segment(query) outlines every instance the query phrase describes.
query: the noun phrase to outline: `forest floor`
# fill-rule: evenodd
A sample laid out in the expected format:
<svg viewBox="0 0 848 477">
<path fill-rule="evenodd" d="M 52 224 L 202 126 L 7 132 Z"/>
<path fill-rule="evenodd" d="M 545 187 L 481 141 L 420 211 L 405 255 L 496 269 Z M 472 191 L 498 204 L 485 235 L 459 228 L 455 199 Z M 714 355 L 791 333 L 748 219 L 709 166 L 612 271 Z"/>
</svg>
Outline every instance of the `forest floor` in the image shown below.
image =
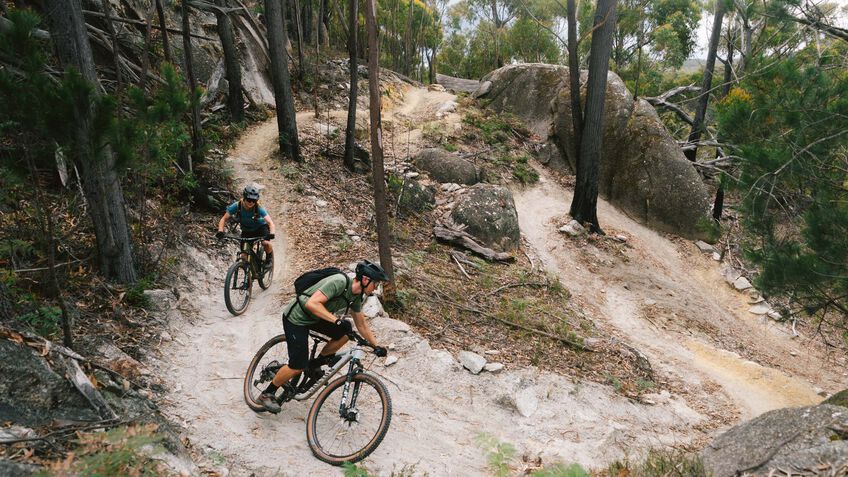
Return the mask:
<svg viewBox="0 0 848 477">
<path fill-rule="evenodd" d="M 372 330 L 401 360 L 387 368 L 381 359 L 368 362 L 371 370 L 384 378 L 391 393 L 394 413 L 387 438 L 363 464 L 376 475 L 488 475 L 486 450 L 476 442 L 481 432 L 513 445 L 518 451 L 517 467 L 531 468 L 556 462 L 576 462 L 595 470 L 649 448 L 698 449 L 723 428 L 771 409 L 820 402 L 816 388 L 833 393 L 844 379 L 845 359 L 828 355 L 815 339 L 793 336 L 785 325 L 748 314 L 747 296 L 728 287 L 720 273 L 720 264 L 701 254 L 690 241 L 669 237 L 644 227 L 601 200 L 598 212 L 608 236 L 624 235 L 624 245 L 607 239 L 572 239 L 556 230 L 565 222 L 571 193 L 566 180 L 533 163 L 541 178 L 538 183 L 513 189 L 524 241 L 523 250 L 532 265 L 558 275 L 574 301 L 603 333 L 644 353 L 653 366 L 658 388 L 634 398 L 620 393 L 614 382 L 606 383 L 523 363 L 512 363 L 500 374 L 471 375 L 453 359 L 462 348 L 434 338 L 427 328 L 382 316 L 371 320 Z M 151 359 L 165 380 L 168 391 L 159 401 L 165 414 L 184 427 L 186 440 L 196 449 L 229 468 L 231 475 L 341 475 L 342 471 L 312 458 L 305 436 L 305 418 L 311 402 L 288 402 L 280 415 L 255 414 L 242 401 L 242 378 L 253 353 L 268 339 L 281 332 L 280 310 L 290 296 L 292 279 L 304 270 L 354 257 L 375 257 L 376 244 L 361 211 L 371 200 L 370 190 L 343 195 L 317 178 L 323 173 L 342 186 L 351 180 L 314 162 L 299 169 L 280 163 L 275 156 L 277 133 L 275 118 L 249 128 L 229 154 L 237 185 L 254 181 L 264 186 L 262 202 L 277 224 L 274 283 L 266 292 L 256 287 L 247 313 L 233 318 L 224 307 L 222 292 L 224 275 L 233 251 L 209 244 L 212 251 L 188 248 L 181 289 L 181 319 L 171 324 L 171 341 L 163 342 Z M 446 92 L 407 87 L 401 99 L 386 107 L 384 122 L 408 125 L 401 141 L 408 155 L 423 147 L 422 126 L 437 120 L 449 129 L 461 121 L 458 112 L 435 118 L 443 103 L 456 99 Z M 528 417 L 516 412 L 515 399 L 521 394 L 537 404 Z M 317 132 L 313 114 L 298 113 L 299 130 Z M 492 341 L 488 357 L 511 351 Z M 343 121 L 343 110 L 328 113 L 335 122 Z M 362 236 L 363 241 L 347 242 L 350 230 Z M 304 147 L 318 147 L 321 133 Z M 394 134 L 385 147 L 395 148 Z M 545 361 L 564 359 L 553 353 Z"/>
</svg>

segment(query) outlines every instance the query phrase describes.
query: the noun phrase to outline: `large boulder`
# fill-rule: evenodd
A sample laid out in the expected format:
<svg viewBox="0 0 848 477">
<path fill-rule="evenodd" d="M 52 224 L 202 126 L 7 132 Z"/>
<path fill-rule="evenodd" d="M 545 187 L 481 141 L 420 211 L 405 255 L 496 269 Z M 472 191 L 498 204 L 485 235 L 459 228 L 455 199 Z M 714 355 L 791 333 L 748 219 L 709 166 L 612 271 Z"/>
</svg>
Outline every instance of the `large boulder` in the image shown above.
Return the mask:
<svg viewBox="0 0 848 477">
<path fill-rule="evenodd" d="M 426 185 L 414 180 L 406 180 L 402 187 L 398 204 L 401 211 L 407 213 L 418 213 L 430 210 L 434 207 L 435 201 L 436 189 L 431 185 Z"/>
<path fill-rule="evenodd" d="M 478 171 L 473 163 L 441 149 L 433 148 L 421 150 L 413 159 L 414 164 L 420 169 L 428 173 L 431 178 L 441 183 L 453 183 L 471 185 L 478 183 Z"/>
<path fill-rule="evenodd" d="M 778 470 L 780 474 L 792 473 L 806 475 L 806 471 L 813 469 L 828 470 L 845 469 L 848 465 L 848 411 L 843 406 L 823 405 L 774 410 L 732 428 L 719 436 L 703 450 L 702 457 L 707 475 L 718 477 L 746 474 L 767 475 L 773 470 Z"/>
<path fill-rule="evenodd" d="M 558 93 L 564 86 L 567 90 L 568 71 L 565 67 L 543 64 L 518 64 L 505 66 L 489 73 L 482 80 L 483 84 L 490 83 L 487 91 L 480 90 L 477 95 L 487 100 L 493 109 L 512 113 L 523 121 L 530 131 L 545 139 L 551 134 L 552 112 L 552 104 Z"/>
<path fill-rule="evenodd" d="M 517 214 L 511 192 L 504 187 L 484 184 L 478 184 L 468 189 L 467 193 L 461 195 L 453 209 L 451 216 L 455 223 L 467 226 L 465 231 L 481 241 L 487 246 L 499 251 L 508 251 L 519 247 L 520 234 Z"/>
<path fill-rule="evenodd" d="M 39 354 L 28 346 L 0 338 L 0 421 L 9 421 L 28 426 L 43 426 L 54 420 L 95 421 L 101 419 L 87 401 L 65 377 L 55 372 Z"/>
<path fill-rule="evenodd" d="M 641 100 L 635 101 L 623 82 L 616 74 L 609 72 L 604 109 L 603 142 L 599 175 L 599 192 L 603 197 L 649 226 L 689 237 L 700 237 L 699 222 L 706 217 L 709 206 L 709 193 L 693 166 L 686 160 L 676 142 L 667 131 L 652 106 Z M 504 67 L 489 74 L 483 79 L 492 82 L 491 90 L 483 96 L 494 110 L 511 112 L 524 121 L 533 132 L 554 143 L 564 162 L 541 156 L 554 167 L 567 163 L 574 172 L 576 161 L 567 67 L 537 64 L 523 64 Z M 586 71 L 581 71 L 581 95 L 585 101 Z M 551 149 L 541 150 L 550 157 Z"/>
</svg>

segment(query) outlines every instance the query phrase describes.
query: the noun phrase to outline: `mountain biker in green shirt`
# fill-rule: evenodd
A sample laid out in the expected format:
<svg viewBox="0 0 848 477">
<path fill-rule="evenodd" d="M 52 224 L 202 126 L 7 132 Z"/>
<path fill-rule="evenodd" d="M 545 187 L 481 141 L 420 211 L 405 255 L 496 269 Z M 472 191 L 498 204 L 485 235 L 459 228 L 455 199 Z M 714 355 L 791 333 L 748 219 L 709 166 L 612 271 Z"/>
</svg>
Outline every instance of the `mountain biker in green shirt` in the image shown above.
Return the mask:
<svg viewBox="0 0 848 477">
<path fill-rule="evenodd" d="M 252 184 L 244 187 L 242 199 L 229 205 L 220 220 L 217 229 L 216 237 L 221 240 L 224 236 L 224 229 L 227 222 L 232 217 L 240 224 L 242 238 L 263 238 L 262 244 L 266 253 L 265 265 L 273 263 L 273 248 L 270 241 L 275 237 L 275 225 L 269 214 L 258 202 L 260 197 L 259 188 Z"/>
<path fill-rule="evenodd" d="M 343 318 L 338 318 L 332 313 L 349 308 L 357 331 L 375 348 L 374 353 L 379 357 L 386 356 L 386 348 L 377 346 L 377 342 L 366 321 L 362 309 L 364 297 L 372 295 L 380 282 L 387 282 L 388 278 L 381 266 L 365 260 L 357 264 L 353 280 L 340 273 L 330 275 L 305 290 L 303 294 L 297 296 L 284 307 L 283 322 L 289 357 L 288 364 L 279 369 L 272 381 L 256 401 L 272 413 L 278 413 L 281 409 L 275 398 L 275 392 L 308 367 L 317 368 L 324 364 L 331 366 L 339 360 L 334 354 L 349 340 L 347 334 L 352 331 L 351 323 Z M 308 338 L 310 329 L 331 337 L 317 357 L 310 363 Z"/>
</svg>

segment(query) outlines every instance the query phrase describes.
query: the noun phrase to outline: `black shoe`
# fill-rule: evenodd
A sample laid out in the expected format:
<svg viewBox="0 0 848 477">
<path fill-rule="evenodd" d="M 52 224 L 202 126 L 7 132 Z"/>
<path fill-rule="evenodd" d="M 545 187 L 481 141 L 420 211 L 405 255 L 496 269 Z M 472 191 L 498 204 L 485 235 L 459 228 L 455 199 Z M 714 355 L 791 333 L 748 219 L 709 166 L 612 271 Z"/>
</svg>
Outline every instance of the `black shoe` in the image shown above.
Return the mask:
<svg viewBox="0 0 848 477">
<path fill-rule="evenodd" d="M 256 402 L 264 407 L 268 411 L 275 414 L 281 412 L 281 406 L 277 403 L 273 394 L 267 393 L 262 393 L 256 400 Z"/>
<path fill-rule="evenodd" d="M 270 268 L 273 264 L 273 254 L 268 254 L 265 259 L 264 261 L 264 265 L 266 268 Z"/>
</svg>

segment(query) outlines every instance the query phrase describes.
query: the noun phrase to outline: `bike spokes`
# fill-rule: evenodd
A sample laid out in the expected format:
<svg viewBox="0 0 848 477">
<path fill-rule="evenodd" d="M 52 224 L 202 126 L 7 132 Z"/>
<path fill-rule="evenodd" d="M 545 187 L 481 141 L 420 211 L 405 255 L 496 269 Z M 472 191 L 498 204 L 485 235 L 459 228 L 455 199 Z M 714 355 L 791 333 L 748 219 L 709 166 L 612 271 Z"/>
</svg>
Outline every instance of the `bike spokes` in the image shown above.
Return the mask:
<svg viewBox="0 0 848 477">
<path fill-rule="evenodd" d="M 329 386 L 319 397 L 310 413 L 307 432 L 312 450 L 319 459 L 334 464 L 359 461 L 369 454 L 377 447 L 387 431 L 391 413 L 391 404 L 386 389 L 377 379 L 370 375 L 359 374 L 354 377 L 347 394 L 347 398 L 343 399 L 345 386 L 344 379 L 338 380 Z"/>
</svg>

